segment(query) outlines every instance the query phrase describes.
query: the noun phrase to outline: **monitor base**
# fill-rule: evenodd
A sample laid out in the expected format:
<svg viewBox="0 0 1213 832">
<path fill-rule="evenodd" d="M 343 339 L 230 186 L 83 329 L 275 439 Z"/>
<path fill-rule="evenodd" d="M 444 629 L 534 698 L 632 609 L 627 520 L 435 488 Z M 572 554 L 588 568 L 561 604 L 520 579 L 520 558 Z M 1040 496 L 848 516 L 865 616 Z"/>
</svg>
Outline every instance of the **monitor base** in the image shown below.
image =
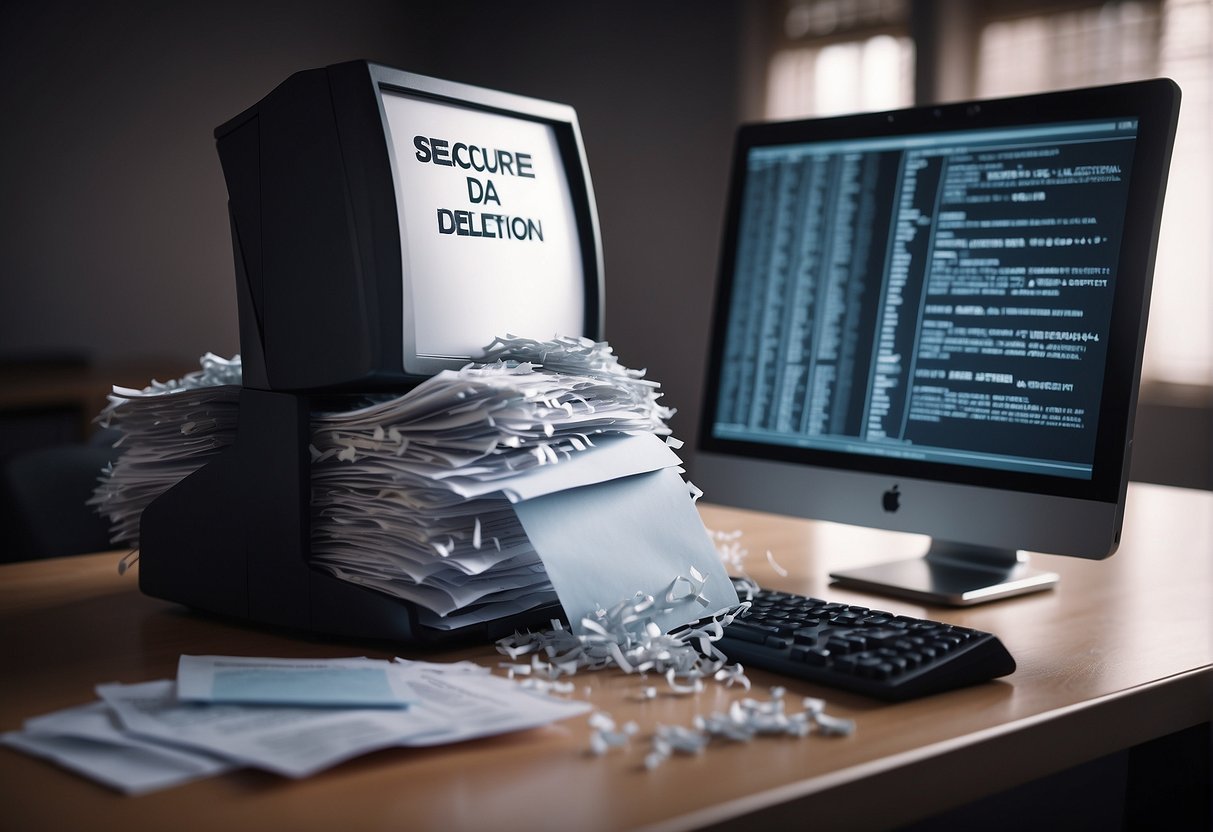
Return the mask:
<svg viewBox="0 0 1213 832">
<path fill-rule="evenodd" d="M 1012 550 L 968 546 L 936 541 L 924 557 L 883 563 L 868 567 L 829 573 L 835 584 L 843 587 L 908 599 L 925 603 L 952 606 L 969 606 L 1004 598 L 1050 589 L 1058 583 L 1059 575 L 1029 567 L 1026 556 Z"/>
</svg>

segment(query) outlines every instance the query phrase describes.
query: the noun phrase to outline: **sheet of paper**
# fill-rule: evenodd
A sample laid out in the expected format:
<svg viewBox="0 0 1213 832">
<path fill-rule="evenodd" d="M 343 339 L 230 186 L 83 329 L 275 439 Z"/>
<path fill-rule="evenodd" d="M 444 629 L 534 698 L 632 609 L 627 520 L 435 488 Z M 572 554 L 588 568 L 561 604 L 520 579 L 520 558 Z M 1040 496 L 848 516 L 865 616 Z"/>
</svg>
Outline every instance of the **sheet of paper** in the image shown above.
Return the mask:
<svg viewBox="0 0 1213 832">
<path fill-rule="evenodd" d="M 501 490 L 513 504 L 557 491 L 640 473 L 681 465 L 681 460 L 661 438 L 651 433 L 599 438 L 592 448 L 579 452 L 555 464 L 541 465 L 513 475 L 504 481 L 492 479 L 475 482 L 456 482 L 451 485 L 460 494 L 470 497 Z"/>
<path fill-rule="evenodd" d="M 82 706 L 66 709 L 26 720 L 23 727 L 26 733 L 41 736 L 59 736 L 136 748 L 154 753 L 158 758 L 171 758 L 184 770 L 195 770 L 201 774 L 206 775 L 228 769 L 230 765 L 218 757 L 174 744 L 168 744 L 139 737 L 125 730 L 105 702 L 96 701 Z"/>
<path fill-rule="evenodd" d="M 29 754 L 43 758 L 126 794 L 138 795 L 178 785 L 227 770 L 232 765 L 216 762 L 210 771 L 201 771 L 194 765 L 183 763 L 179 757 L 165 755 L 149 747 L 103 742 L 69 736 L 23 732 L 8 732 L 0 736 L 0 742 Z"/>
<path fill-rule="evenodd" d="M 390 662 L 366 658 L 314 659 L 291 659 L 184 655 L 178 660 L 177 695 L 181 701 L 338 707 L 406 707 L 413 695 L 398 666 Z"/>
<path fill-rule="evenodd" d="M 445 725 L 441 730 L 417 736 L 400 743 L 409 746 L 430 746 L 536 727 L 589 712 L 592 706 L 584 701 L 560 699 L 525 689 L 517 683 L 491 674 L 485 669 L 470 663 L 454 665 L 412 661 L 397 658 L 396 662 L 406 669 L 413 689 L 420 700 L 419 708 L 440 714 Z"/>
<path fill-rule="evenodd" d="M 127 794 L 141 794 L 224 772 L 233 768 L 233 764 L 211 754 L 141 738 L 123 729 L 103 702 L 96 702 L 32 718 L 25 722 L 23 731 L 4 734 L 3 741 L 14 748 L 42 757 Z"/>
<path fill-rule="evenodd" d="M 581 619 L 600 607 L 609 607 L 640 592 L 656 597 L 658 607 L 669 606 L 671 610 L 654 616 L 663 632 L 738 603 L 736 592 L 688 494 L 687 487 L 675 469 L 670 468 L 550 494 L 515 504 L 515 509 L 548 574 L 575 631 L 582 632 Z M 685 592 L 694 570 L 703 578 L 701 593 Z M 670 595 L 681 600 L 665 603 Z"/>
<path fill-rule="evenodd" d="M 445 728 L 439 718 L 418 708 L 398 709 L 326 709 L 307 707 L 252 706 L 188 703 L 177 700 L 174 682 L 166 680 L 132 685 L 111 684 L 98 686 L 98 694 L 111 707 L 125 728 L 137 734 L 167 742 L 177 742 L 214 753 L 229 759 L 290 777 L 305 777 L 350 758 L 399 743 L 408 738 Z"/>
</svg>

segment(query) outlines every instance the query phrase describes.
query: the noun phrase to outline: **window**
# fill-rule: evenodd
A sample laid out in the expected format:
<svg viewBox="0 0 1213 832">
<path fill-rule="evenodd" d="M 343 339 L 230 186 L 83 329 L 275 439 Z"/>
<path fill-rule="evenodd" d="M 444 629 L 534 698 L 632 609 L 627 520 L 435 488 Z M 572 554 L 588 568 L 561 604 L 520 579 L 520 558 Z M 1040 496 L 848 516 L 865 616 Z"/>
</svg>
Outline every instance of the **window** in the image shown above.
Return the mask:
<svg viewBox="0 0 1213 832">
<path fill-rule="evenodd" d="M 913 104 L 914 50 L 906 29 L 906 4 L 898 0 L 801 0 L 785 5 L 776 47 L 768 67 L 765 112 L 767 119 L 786 119 L 900 108 Z"/>
<path fill-rule="evenodd" d="M 1213 383 L 1213 182 L 1210 80 L 1213 75 L 1213 4 L 1208 0 L 1168 0 L 1160 4 L 1124 3 L 990 21 L 980 30 L 975 94 L 980 97 L 1022 94 L 1052 89 L 1111 83 L 1161 75 L 1173 78 L 1183 90 L 1179 129 L 1173 156 L 1160 239 L 1143 373 L 1148 380 L 1195 384 Z"/>
<path fill-rule="evenodd" d="M 780 6 L 767 73 L 765 115 L 769 118 L 791 118 L 910 106 L 914 101 L 915 77 L 936 79 L 934 92 L 918 94 L 932 98 L 994 97 L 1163 76 L 1172 77 L 1184 90 L 1179 127 L 1171 169 L 1156 270 L 1143 375 L 1146 380 L 1208 386 L 1213 384 L 1213 0 L 1161 0 L 1134 2 L 998 0 L 977 4 L 959 0 L 910 3 L 897 0 L 787 0 Z"/>
<path fill-rule="evenodd" d="M 860 40 L 840 42 L 818 47 L 795 47 L 782 50 L 773 57 L 768 80 L 767 116 L 771 118 L 795 118 L 810 115 L 824 116 L 864 110 L 872 111 L 901 108 L 912 105 L 913 49 L 910 38 L 879 34 Z"/>
</svg>

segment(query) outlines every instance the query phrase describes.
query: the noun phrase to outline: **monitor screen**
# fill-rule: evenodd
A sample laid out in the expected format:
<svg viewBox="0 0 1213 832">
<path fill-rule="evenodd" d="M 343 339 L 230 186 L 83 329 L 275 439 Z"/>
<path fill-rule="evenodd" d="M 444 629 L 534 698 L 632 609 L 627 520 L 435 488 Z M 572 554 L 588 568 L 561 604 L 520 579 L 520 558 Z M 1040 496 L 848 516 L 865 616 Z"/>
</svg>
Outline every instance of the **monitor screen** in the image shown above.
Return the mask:
<svg viewBox="0 0 1213 832">
<path fill-rule="evenodd" d="M 458 359 L 464 361 L 481 354 L 487 338 L 508 333 L 537 339 L 584 334 L 585 291 L 582 256 L 572 198 L 554 129 L 549 124 L 407 95 L 384 88 L 382 100 L 392 148 L 403 266 L 404 360 Z"/>
<path fill-rule="evenodd" d="M 864 525 L 925 533 L 952 544 L 1105 556 L 1116 548 L 1155 242 L 1179 96 L 1171 82 L 1158 82 L 805 122 L 746 126 L 738 134 L 695 476 L 709 499 Z"/>
<path fill-rule="evenodd" d="M 773 445 L 1091 479 L 1115 280 L 1138 121 L 1128 118 L 757 147 L 749 149 L 713 434 L 717 437 Z"/>
</svg>

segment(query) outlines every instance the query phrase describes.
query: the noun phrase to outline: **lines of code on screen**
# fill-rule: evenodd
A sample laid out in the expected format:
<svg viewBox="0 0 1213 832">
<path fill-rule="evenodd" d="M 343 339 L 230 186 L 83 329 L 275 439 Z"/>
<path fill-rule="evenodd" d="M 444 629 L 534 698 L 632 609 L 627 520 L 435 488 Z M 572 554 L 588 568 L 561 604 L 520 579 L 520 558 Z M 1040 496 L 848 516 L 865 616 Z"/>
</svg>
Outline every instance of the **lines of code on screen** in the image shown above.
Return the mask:
<svg viewBox="0 0 1213 832">
<path fill-rule="evenodd" d="M 716 437 L 1090 479 L 1136 123 L 1128 119 L 752 148 L 748 156 L 714 428 Z"/>
</svg>

